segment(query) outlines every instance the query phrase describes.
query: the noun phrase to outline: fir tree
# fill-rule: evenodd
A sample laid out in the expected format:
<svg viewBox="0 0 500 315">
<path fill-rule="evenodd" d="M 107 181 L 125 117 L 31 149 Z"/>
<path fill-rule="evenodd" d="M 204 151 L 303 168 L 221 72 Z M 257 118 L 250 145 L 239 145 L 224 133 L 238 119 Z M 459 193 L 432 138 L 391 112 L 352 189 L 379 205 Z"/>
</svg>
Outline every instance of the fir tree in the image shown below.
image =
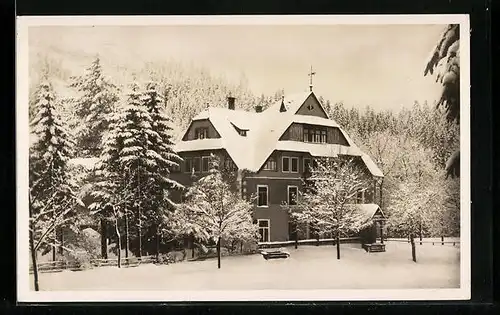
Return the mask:
<svg viewBox="0 0 500 315">
<path fill-rule="evenodd" d="M 460 114 L 460 30 L 458 24 L 449 24 L 436 45 L 432 50 L 428 61 L 424 70 L 424 75 L 431 74 L 436 70 L 436 81 L 442 85 L 441 97 L 436 105 L 444 107 L 447 120 L 459 124 Z M 447 175 L 452 177 L 460 175 L 460 151 L 457 149 L 449 158 L 446 164 L 446 171 Z"/>
<path fill-rule="evenodd" d="M 142 102 L 150 115 L 151 121 L 151 129 L 147 154 L 154 162 L 155 167 L 149 172 L 149 179 L 147 188 L 149 197 L 146 201 L 146 207 L 148 223 L 155 230 L 157 249 L 156 247 L 157 256 L 159 253 L 159 241 L 161 229 L 166 227 L 165 222 L 169 217 L 166 211 L 171 211 L 175 206 L 169 196 L 173 190 L 178 190 L 184 188 L 181 184 L 169 178 L 171 172 L 174 168 L 178 168 L 182 159 L 174 152 L 173 147 L 171 121 L 166 114 L 162 105 L 164 101 L 161 95 L 157 90 L 157 84 L 153 82 L 149 82 L 142 96 Z"/>
<path fill-rule="evenodd" d="M 56 109 L 56 100 L 51 83 L 44 77 L 39 85 L 33 102 L 36 114 L 31 123 L 31 131 L 34 142 L 30 148 L 29 167 L 29 178 L 30 244 L 31 252 L 35 274 L 35 289 L 38 290 L 38 284 L 36 262 L 37 251 L 44 247 L 46 252 L 52 248 L 54 261 L 56 258 L 56 246 L 61 246 L 56 236 L 62 227 L 68 224 L 74 212 L 75 201 L 79 201 L 73 191 L 74 187 L 68 177 L 67 170 L 67 162 L 71 154 L 72 143 Z"/>
<path fill-rule="evenodd" d="M 82 95 L 78 98 L 73 100 L 75 113 L 80 120 L 76 126 L 78 148 L 81 150 L 80 155 L 84 156 L 88 155 L 97 157 L 102 146 L 102 139 L 103 133 L 109 126 L 109 116 L 113 111 L 116 102 L 118 101 L 117 90 L 116 86 L 110 82 L 104 75 L 102 69 L 98 56 L 87 70 L 84 75 L 74 78 L 70 86 L 76 89 Z"/>
</svg>

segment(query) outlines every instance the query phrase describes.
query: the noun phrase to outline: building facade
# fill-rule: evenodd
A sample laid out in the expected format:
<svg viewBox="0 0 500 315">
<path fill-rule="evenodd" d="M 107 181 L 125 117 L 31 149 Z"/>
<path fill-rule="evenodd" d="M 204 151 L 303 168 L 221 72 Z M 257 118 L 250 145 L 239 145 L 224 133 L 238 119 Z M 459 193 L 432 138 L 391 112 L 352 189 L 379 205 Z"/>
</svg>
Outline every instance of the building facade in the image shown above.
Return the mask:
<svg viewBox="0 0 500 315">
<path fill-rule="evenodd" d="M 262 242 L 293 240 L 293 232 L 289 220 L 289 215 L 283 204 L 293 204 L 293 196 L 302 190 L 304 181 L 308 168 L 318 157 L 351 157 L 358 161 L 373 180 L 373 188 L 358 194 L 356 202 L 360 204 L 378 204 L 381 199 L 381 185 L 383 174 L 369 156 L 360 150 L 339 125 L 330 118 L 314 93 L 310 91 L 289 97 L 283 96 L 281 100 L 264 110 L 258 105 L 253 112 L 236 109 L 235 98 L 228 97 L 227 108 L 209 108 L 194 117 L 175 149 L 184 160 L 180 168 L 171 174 L 172 178 L 188 186 L 195 180 L 208 172 L 210 153 L 219 156 L 224 167 L 234 172 L 236 180 L 235 189 L 239 190 L 243 198 L 251 199 L 254 203 L 254 219 L 258 224 Z M 300 238 L 313 238 L 312 232 L 307 229 Z"/>
</svg>

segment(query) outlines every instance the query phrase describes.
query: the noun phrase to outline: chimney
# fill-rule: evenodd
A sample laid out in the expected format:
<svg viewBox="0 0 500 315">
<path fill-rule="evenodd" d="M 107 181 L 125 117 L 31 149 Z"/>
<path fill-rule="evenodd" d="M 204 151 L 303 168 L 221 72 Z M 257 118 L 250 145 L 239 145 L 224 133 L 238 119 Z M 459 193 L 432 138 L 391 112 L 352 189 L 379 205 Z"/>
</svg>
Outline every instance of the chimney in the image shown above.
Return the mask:
<svg viewBox="0 0 500 315">
<path fill-rule="evenodd" d="M 263 108 L 262 105 L 257 105 L 255 108 L 256 113 L 261 113 Z"/>
<path fill-rule="evenodd" d="M 227 97 L 228 103 L 228 109 L 233 110 L 235 109 L 235 97 L 229 96 Z"/>
</svg>

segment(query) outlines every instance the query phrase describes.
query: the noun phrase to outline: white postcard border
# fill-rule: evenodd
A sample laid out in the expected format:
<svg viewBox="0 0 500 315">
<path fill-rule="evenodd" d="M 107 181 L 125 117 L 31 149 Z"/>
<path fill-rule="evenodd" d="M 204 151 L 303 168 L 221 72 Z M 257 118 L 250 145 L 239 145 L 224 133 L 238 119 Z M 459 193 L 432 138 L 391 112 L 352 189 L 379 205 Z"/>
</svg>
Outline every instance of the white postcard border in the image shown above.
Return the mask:
<svg viewBox="0 0 500 315">
<path fill-rule="evenodd" d="M 470 28 L 468 15 L 347 15 L 339 16 L 317 15 L 291 15 L 287 16 L 57 16 L 22 16 L 17 18 L 16 41 L 16 84 L 17 88 L 16 125 L 17 137 L 16 141 L 17 259 L 17 294 L 19 302 L 49 302 L 146 301 L 156 302 L 223 301 L 353 301 L 424 300 L 469 300 L 471 295 L 470 236 L 470 87 Z M 450 289 L 346 290 L 263 290 L 241 291 L 78 291 L 36 292 L 30 290 L 29 279 L 28 226 L 28 159 L 29 141 L 28 108 L 28 28 L 34 26 L 105 26 L 193 25 L 285 25 L 370 24 L 460 24 L 461 84 L 461 124 L 460 128 L 461 172 L 461 186 L 460 289 Z"/>
</svg>

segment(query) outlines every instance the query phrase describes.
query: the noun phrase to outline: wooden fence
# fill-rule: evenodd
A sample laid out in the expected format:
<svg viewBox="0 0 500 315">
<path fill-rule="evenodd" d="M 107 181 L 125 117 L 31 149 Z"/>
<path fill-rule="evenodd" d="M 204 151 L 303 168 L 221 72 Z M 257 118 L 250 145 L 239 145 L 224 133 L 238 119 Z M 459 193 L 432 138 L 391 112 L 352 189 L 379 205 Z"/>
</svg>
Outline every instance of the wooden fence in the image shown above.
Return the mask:
<svg viewBox="0 0 500 315">
<path fill-rule="evenodd" d="M 297 241 L 298 245 L 314 245 L 318 246 L 323 245 L 334 245 L 337 240 L 330 238 L 326 239 L 311 239 L 299 240 Z M 258 242 L 258 249 L 270 248 L 274 248 L 290 246 L 294 246 L 295 241 L 286 241 L 264 242 Z M 340 244 L 347 243 L 355 243 L 360 241 L 360 237 L 352 237 L 348 238 L 340 238 Z"/>
<path fill-rule="evenodd" d="M 436 240 L 425 239 L 425 238 L 421 240 L 419 238 L 415 238 L 414 241 L 416 245 L 420 245 L 429 244 L 436 246 L 438 245 L 443 246 L 445 245 L 460 246 L 460 241 L 459 239 L 451 240 L 440 240 L 436 239 Z M 387 238 L 389 239 L 384 239 L 384 242 L 397 242 L 410 243 L 410 239 L 392 238 Z"/>
<path fill-rule="evenodd" d="M 57 261 L 50 261 L 48 262 L 38 262 L 37 265 L 38 271 L 42 273 L 45 272 L 56 272 L 64 270 L 71 270 L 76 271 L 86 269 L 82 264 L 77 262 Z M 141 264 L 146 264 L 156 262 L 156 256 L 144 256 L 140 258 L 136 257 L 122 258 L 121 263 L 122 267 L 133 267 L 137 266 Z M 118 266 L 118 258 L 112 258 L 110 259 L 91 259 L 89 264 L 91 267 L 112 266 Z M 33 266 L 30 266 L 30 273 L 33 273 Z"/>
</svg>

